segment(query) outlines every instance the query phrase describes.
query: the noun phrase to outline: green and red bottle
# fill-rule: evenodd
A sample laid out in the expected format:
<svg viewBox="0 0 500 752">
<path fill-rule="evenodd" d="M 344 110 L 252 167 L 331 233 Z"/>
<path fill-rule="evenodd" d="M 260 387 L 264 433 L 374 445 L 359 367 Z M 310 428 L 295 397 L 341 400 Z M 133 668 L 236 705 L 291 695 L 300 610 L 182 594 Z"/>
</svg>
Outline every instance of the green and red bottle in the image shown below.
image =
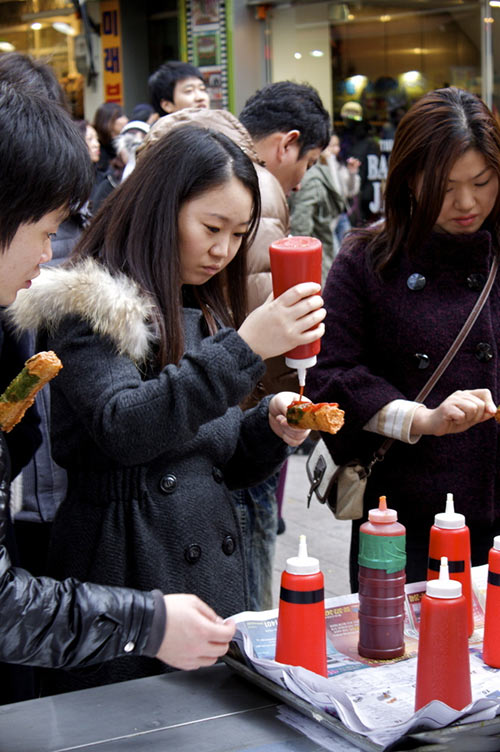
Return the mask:
<svg viewBox="0 0 500 752">
<path fill-rule="evenodd" d="M 368 519 L 360 528 L 358 564 L 359 564 L 359 634 L 358 651 L 361 656 L 376 659 L 390 659 L 402 656 L 405 650 L 404 637 L 404 619 L 406 548 L 406 528 L 397 521 L 397 510 L 387 509 L 386 496 L 380 496 L 378 509 L 369 510 Z"/>
<path fill-rule="evenodd" d="M 462 586 L 462 593 L 466 599 L 468 612 L 468 635 L 471 636 L 474 630 L 473 607 L 471 577 L 471 560 L 470 531 L 466 524 L 464 515 L 455 512 L 453 494 L 448 493 L 445 512 L 436 514 L 434 523 L 430 531 L 427 581 L 439 578 L 441 556 L 447 556 L 450 577 L 460 582 Z"/>
<path fill-rule="evenodd" d="M 289 558 L 286 563 L 286 567 L 282 574 L 277 631 L 275 661 L 289 665 L 301 666 L 323 676 L 327 676 L 326 643 L 326 626 L 324 600 L 324 577 L 320 570 L 318 558 L 308 556 L 305 534 L 299 537 L 299 549 L 298 556 Z"/>
</svg>

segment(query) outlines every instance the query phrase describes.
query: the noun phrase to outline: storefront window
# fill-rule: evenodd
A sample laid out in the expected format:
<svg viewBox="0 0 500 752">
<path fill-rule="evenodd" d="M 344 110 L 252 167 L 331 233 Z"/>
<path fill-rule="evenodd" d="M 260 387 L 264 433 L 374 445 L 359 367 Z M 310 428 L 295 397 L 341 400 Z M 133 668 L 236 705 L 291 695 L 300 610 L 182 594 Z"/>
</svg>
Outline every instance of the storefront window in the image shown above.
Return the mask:
<svg viewBox="0 0 500 752">
<path fill-rule="evenodd" d="M 78 118 L 83 117 L 83 77 L 77 72 L 74 57 L 74 49 L 75 37 L 81 33 L 81 23 L 77 18 L 71 0 L 29 0 L 25 2 L 12 2 L 0 3 L 0 53 L 15 51 L 31 55 L 36 58 L 42 58 L 51 66 L 65 91 L 74 116 Z"/>
<path fill-rule="evenodd" d="M 346 2 L 323 2 L 272 7 L 271 23 L 272 80 L 288 79 L 307 82 L 317 88 L 324 104 L 330 112 L 341 145 L 340 158 L 354 157 L 360 161 L 361 191 L 359 199 L 358 221 L 374 220 L 383 213 L 383 192 L 396 127 L 408 108 L 427 91 L 451 85 L 482 95 L 484 63 L 484 11 L 490 12 L 490 4 L 484 0 L 397 0 L 384 4 L 375 0 L 346 0 Z M 500 78 L 493 88 L 500 92 Z"/>
<path fill-rule="evenodd" d="M 481 95 L 481 28 L 479 3 L 460 0 L 409 0 L 385 4 L 362 0 L 342 3 L 322 3 L 274 8 L 272 18 L 272 46 L 273 80 L 292 77 L 298 80 L 307 80 L 319 89 L 326 106 L 331 110 L 334 120 L 338 120 L 342 106 L 345 102 L 354 100 L 362 105 L 365 118 L 380 126 L 391 121 L 391 114 L 396 110 L 406 108 L 427 90 L 454 84 Z"/>
</svg>

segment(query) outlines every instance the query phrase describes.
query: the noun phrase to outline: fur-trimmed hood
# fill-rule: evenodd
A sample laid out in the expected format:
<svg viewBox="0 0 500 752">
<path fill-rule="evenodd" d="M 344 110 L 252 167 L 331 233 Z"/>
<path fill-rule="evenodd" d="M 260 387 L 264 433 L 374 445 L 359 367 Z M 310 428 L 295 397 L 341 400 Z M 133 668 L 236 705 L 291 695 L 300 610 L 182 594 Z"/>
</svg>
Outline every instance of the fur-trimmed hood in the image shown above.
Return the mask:
<svg viewBox="0 0 500 752">
<path fill-rule="evenodd" d="M 248 131 L 238 119 L 228 111 L 215 109 L 186 108 L 161 117 L 152 127 L 137 150 L 138 159 L 161 138 L 175 128 L 182 125 L 197 125 L 201 127 L 213 129 L 221 132 L 235 142 L 250 159 L 255 163 L 262 165 L 264 164 L 259 158 L 252 139 Z"/>
<path fill-rule="evenodd" d="M 29 290 L 20 290 L 15 301 L 6 312 L 18 331 L 46 329 L 49 333 L 56 329 L 65 315 L 77 315 L 87 321 L 96 333 L 109 337 L 115 342 L 118 352 L 129 357 L 136 362 L 145 361 L 155 336 L 151 323 L 152 300 L 142 293 L 136 283 L 123 274 L 112 274 L 93 259 L 87 259 L 70 268 L 54 267 L 42 267 L 40 276 L 34 280 Z"/>
</svg>

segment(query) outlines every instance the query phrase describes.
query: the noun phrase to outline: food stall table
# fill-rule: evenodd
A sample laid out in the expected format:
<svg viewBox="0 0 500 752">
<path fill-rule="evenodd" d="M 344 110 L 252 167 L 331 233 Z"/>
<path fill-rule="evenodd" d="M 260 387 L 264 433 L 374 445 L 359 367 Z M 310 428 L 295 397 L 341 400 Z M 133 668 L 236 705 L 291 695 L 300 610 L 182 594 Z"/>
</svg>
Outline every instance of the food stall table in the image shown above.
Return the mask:
<svg viewBox="0 0 500 752">
<path fill-rule="evenodd" d="M 177 672 L 24 702 L 0 706 L 0 752 L 167 752 L 241 752 L 324 752 L 324 747 L 279 720 L 277 713 L 283 702 L 300 710 L 324 726 L 331 722 L 330 733 L 338 731 L 336 718 L 325 719 L 313 708 L 276 685 L 269 694 L 265 678 L 253 678 L 252 683 L 222 663 L 193 672 Z M 492 735 L 500 733 L 500 723 L 496 718 L 494 723 L 472 724 L 468 727 L 442 729 L 404 739 L 404 749 L 435 751 L 449 749 L 472 750 L 491 749 Z M 351 750 L 377 748 L 354 734 L 351 738 L 362 745 L 349 741 L 349 731 L 334 743 L 333 749 Z M 472 746 L 461 746 L 466 737 Z"/>
</svg>

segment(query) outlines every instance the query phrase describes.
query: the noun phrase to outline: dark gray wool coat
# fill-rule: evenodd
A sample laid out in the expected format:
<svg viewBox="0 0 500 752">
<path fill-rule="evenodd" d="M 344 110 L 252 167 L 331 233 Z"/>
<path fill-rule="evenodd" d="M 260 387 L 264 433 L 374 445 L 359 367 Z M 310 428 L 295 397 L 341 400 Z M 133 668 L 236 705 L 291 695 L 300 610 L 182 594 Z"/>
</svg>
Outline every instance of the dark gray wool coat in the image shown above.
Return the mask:
<svg viewBox="0 0 500 752">
<path fill-rule="evenodd" d="M 198 594 L 224 618 L 247 608 L 246 569 L 239 525 L 230 490 L 258 483 L 277 469 L 287 456 L 287 445 L 268 427 L 268 398 L 244 414 L 238 406 L 265 372 L 263 362 L 231 328 L 223 328 L 213 336 L 206 335 L 200 310 L 185 308 L 185 354 L 179 363 L 155 372 L 151 359 L 155 341 L 148 323 L 151 303 L 138 290 L 134 282 L 122 275 L 114 276 L 90 259 L 71 269 L 47 269 L 14 305 L 15 322 L 42 332 L 40 344 L 58 353 L 64 367 L 51 385 L 53 458 L 68 471 L 68 494 L 56 514 L 50 559 L 50 574 L 59 577 L 71 575 L 88 581 Z M 132 672 L 115 674 L 104 666 L 95 683 L 133 677 Z M 135 676 L 161 671 L 160 664 L 150 668 L 139 667 Z"/>
<path fill-rule="evenodd" d="M 336 460 L 344 462 L 358 456 L 366 460 L 385 438 L 362 430 L 363 425 L 388 402 L 397 398 L 413 400 L 447 351 L 469 314 L 487 278 L 493 254 L 489 232 L 481 231 L 471 236 L 435 233 L 413 259 L 403 256 L 388 279 L 380 282 L 368 268 L 364 248 L 359 243 L 350 250 L 344 248 L 335 260 L 326 284 L 324 294 L 327 309 L 326 330 L 317 366 L 308 372 L 307 393 L 312 400 L 336 401 L 345 412 L 345 425 L 335 437 L 325 437 Z M 365 510 L 377 506 L 379 494 L 386 494 L 389 506 L 398 510 L 399 520 L 406 525 L 408 537 L 421 539 L 425 548 L 435 513 L 444 511 L 447 491 L 454 494 L 456 511 L 465 515 L 473 537 L 494 529 L 500 522 L 500 427 L 493 418 L 462 433 L 440 437 L 424 436 L 414 445 L 397 442 L 391 446 L 384 461 L 377 464 L 369 480 L 365 498 Z M 424 403 L 432 408 L 457 389 L 490 388 L 495 402 L 499 404 L 500 286 L 500 273 L 484 308 L 456 357 Z"/>
</svg>

